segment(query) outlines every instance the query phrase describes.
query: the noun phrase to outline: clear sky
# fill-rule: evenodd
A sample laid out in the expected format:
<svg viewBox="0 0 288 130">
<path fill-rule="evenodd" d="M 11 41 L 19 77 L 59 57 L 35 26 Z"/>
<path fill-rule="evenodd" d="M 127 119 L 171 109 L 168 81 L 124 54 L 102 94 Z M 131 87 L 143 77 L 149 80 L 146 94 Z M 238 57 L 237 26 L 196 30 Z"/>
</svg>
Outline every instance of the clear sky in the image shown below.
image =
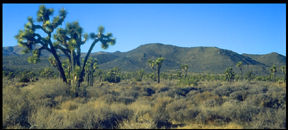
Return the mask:
<svg viewBox="0 0 288 130">
<path fill-rule="evenodd" d="M 78 21 L 86 33 L 96 32 L 99 25 L 105 26 L 105 32 L 112 32 L 116 39 L 116 45 L 110 47 L 106 50 L 100 49 L 100 45 L 96 46 L 92 51 L 106 51 L 111 52 L 118 51 L 125 52 L 133 49 L 143 44 L 150 43 L 161 43 L 185 47 L 195 47 L 200 46 L 217 47 L 234 51 L 240 54 L 244 53 L 253 54 L 266 54 L 272 52 L 276 52 L 286 56 L 286 4 L 44 4 L 48 8 L 54 8 L 54 16 L 57 15 L 60 9 L 65 8 L 68 14 L 62 27 L 68 22 Z M 19 29 L 24 29 L 24 24 L 27 23 L 27 17 L 32 16 L 36 20 L 36 14 L 41 4 L 3 4 L 3 22 L 2 42 L 3 46 L 16 46 L 17 42 L 14 37 L 18 33 Z M 90 39 L 83 47 L 83 52 L 87 52 L 92 41 Z"/>
</svg>

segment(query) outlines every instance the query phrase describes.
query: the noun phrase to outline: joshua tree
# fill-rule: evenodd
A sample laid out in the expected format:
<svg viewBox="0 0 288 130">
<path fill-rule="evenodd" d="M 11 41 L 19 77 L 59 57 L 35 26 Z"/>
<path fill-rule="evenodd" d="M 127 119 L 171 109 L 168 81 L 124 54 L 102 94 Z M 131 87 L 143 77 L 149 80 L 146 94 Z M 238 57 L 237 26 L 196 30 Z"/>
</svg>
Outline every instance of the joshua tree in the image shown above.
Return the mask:
<svg viewBox="0 0 288 130">
<path fill-rule="evenodd" d="M 41 54 L 41 51 L 46 50 L 51 53 L 53 57 L 49 61 L 53 62 L 54 65 L 58 70 L 63 81 L 71 86 L 72 90 L 74 96 L 78 96 L 78 90 L 83 79 L 85 75 L 85 67 L 90 54 L 96 43 L 100 41 L 102 44 L 102 48 L 105 49 L 110 45 L 114 45 L 116 40 L 112 37 L 112 33 L 103 34 L 104 32 L 104 27 L 100 26 L 98 29 L 98 34 L 92 33 L 91 32 L 90 37 L 93 41 L 86 56 L 85 55 L 84 63 L 81 63 L 81 46 L 86 42 L 88 38 L 88 34 L 83 34 L 83 30 L 80 26 L 78 22 L 67 23 L 66 28 L 60 28 L 59 25 L 61 25 L 66 17 L 66 12 L 64 9 L 60 10 L 59 15 L 51 19 L 51 17 L 54 11 L 53 9 L 48 9 L 43 5 L 41 5 L 37 13 L 37 22 L 41 24 L 35 23 L 32 17 L 28 17 L 28 22 L 25 26 L 24 30 L 20 30 L 18 34 L 14 37 L 18 40 L 19 45 L 25 48 L 23 53 L 27 53 L 32 51 L 33 55 L 28 58 L 28 62 L 33 63 L 39 62 L 39 58 Z M 63 65 L 59 55 L 60 51 L 68 60 L 68 64 Z M 44 35 L 40 35 L 39 30 L 46 34 Z M 65 73 L 64 69 L 68 70 Z M 66 79 L 69 78 L 69 80 Z"/>
<path fill-rule="evenodd" d="M 98 67 L 97 64 L 97 60 L 93 59 L 94 58 L 89 58 L 87 62 L 87 65 L 85 66 L 86 80 L 89 86 L 93 86 L 94 81 L 94 77 L 93 75 L 95 71 Z"/>
<path fill-rule="evenodd" d="M 154 76 L 154 81 L 156 81 L 156 71 L 155 64 L 156 66 L 155 60 L 151 59 L 149 59 L 148 62 L 149 66 L 152 70 L 153 73 L 154 71 L 154 75 L 153 78 Z"/>
<path fill-rule="evenodd" d="M 281 71 L 284 75 L 284 80 L 286 83 L 286 66 L 281 66 Z"/>
<path fill-rule="evenodd" d="M 277 71 L 276 66 L 274 64 L 270 69 L 271 75 L 270 76 L 271 80 L 275 81 L 275 74 Z"/>
<path fill-rule="evenodd" d="M 226 69 L 225 72 L 225 79 L 230 82 L 234 80 L 235 73 L 234 73 L 232 68 L 230 67 Z"/>
<path fill-rule="evenodd" d="M 161 58 L 157 58 L 155 61 L 156 66 L 157 64 L 157 74 L 158 78 L 157 82 L 160 83 L 160 71 L 162 64 L 164 60 L 164 58 L 163 57 L 159 57 Z"/>
<path fill-rule="evenodd" d="M 148 62 L 150 67 L 154 72 L 154 79 L 156 82 L 156 73 L 157 71 L 157 75 L 158 79 L 157 82 L 160 83 L 160 71 L 162 64 L 164 60 L 164 58 L 163 57 L 159 57 L 159 58 L 152 60 L 154 59 L 149 59 Z"/>
<path fill-rule="evenodd" d="M 240 75 L 242 78 L 243 74 L 242 69 L 243 64 L 242 61 L 239 61 L 236 65 L 237 69 L 238 67 L 240 71 Z"/>
<path fill-rule="evenodd" d="M 184 79 L 186 79 L 188 70 L 188 65 L 186 64 L 182 65 L 181 64 L 181 69 L 183 73 L 184 71 Z"/>
<path fill-rule="evenodd" d="M 105 78 L 106 81 L 113 83 L 117 83 L 121 81 L 120 74 L 120 69 L 117 67 L 115 67 L 111 69 L 107 74 Z"/>
</svg>

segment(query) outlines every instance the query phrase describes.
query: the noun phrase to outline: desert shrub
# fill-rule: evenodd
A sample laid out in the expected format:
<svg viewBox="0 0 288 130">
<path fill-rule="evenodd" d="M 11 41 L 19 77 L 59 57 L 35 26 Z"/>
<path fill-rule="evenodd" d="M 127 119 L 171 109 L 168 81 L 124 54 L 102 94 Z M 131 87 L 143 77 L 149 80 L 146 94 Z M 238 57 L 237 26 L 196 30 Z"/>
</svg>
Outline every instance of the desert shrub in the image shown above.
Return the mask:
<svg viewBox="0 0 288 130">
<path fill-rule="evenodd" d="M 30 78 L 26 75 L 24 75 L 20 77 L 19 82 L 30 82 Z"/>
<path fill-rule="evenodd" d="M 275 110 L 271 109 L 266 109 L 262 111 L 257 115 L 253 117 L 253 120 L 249 126 L 247 126 L 247 128 L 258 129 L 285 129 L 287 124 L 286 119 L 286 109 L 279 109 Z"/>
<path fill-rule="evenodd" d="M 197 91 L 200 89 L 192 87 L 188 87 L 186 88 L 177 88 L 175 92 L 176 92 L 177 95 L 186 96 L 186 93 L 187 95 L 190 91 L 194 90 L 192 91 Z"/>
<path fill-rule="evenodd" d="M 253 95 L 258 94 L 263 94 L 267 92 L 269 87 L 265 85 L 256 85 L 254 86 L 249 88 L 249 95 L 252 95 L 255 94 Z"/>
<path fill-rule="evenodd" d="M 173 125 L 172 124 L 169 118 L 169 115 L 166 109 L 167 104 L 171 103 L 172 99 L 168 97 L 161 97 L 163 98 L 158 98 L 155 103 L 153 110 L 151 111 L 152 119 L 154 123 L 154 127 L 157 128 L 169 128 Z"/>
<path fill-rule="evenodd" d="M 96 98 L 104 95 L 108 93 L 108 89 L 100 87 L 87 87 L 86 91 L 87 89 L 87 98 L 96 97 Z"/>
<path fill-rule="evenodd" d="M 235 115 L 230 116 L 239 122 L 246 122 L 244 123 L 252 121 L 253 117 L 259 113 L 260 112 L 260 108 L 259 107 L 248 104 L 244 104 L 246 103 L 239 105 L 238 106 L 236 110 L 235 108 L 235 113 L 236 111 Z"/>
<path fill-rule="evenodd" d="M 207 102 L 215 100 L 215 105 L 217 104 L 221 104 L 222 102 L 222 101 L 221 97 L 210 92 L 205 91 L 205 92 L 200 93 L 196 93 L 195 95 L 188 98 L 190 100 L 192 100 L 190 101 L 194 103 L 193 104 L 199 105 L 204 103 Z M 208 106 L 210 106 L 209 104 Z"/>
<path fill-rule="evenodd" d="M 224 101 L 221 97 L 217 96 L 213 97 L 215 98 L 210 98 L 206 100 L 203 102 L 204 106 L 208 107 L 212 107 L 221 106 L 219 105 L 223 104 Z"/>
<path fill-rule="evenodd" d="M 139 87 L 139 91 L 137 87 L 132 87 L 132 88 L 124 90 L 123 95 L 127 97 L 130 97 L 136 99 L 139 97 L 139 92 L 140 88 Z"/>
<path fill-rule="evenodd" d="M 40 76 L 45 78 L 49 78 L 56 77 L 57 74 L 50 68 L 47 67 L 47 68 L 42 69 L 40 72 Z"/>
<path fill-rule="evenodd" d="M 3 109 L 3 115 L 2 120 L 3 118 L 3 124 L 2 128 L 6 128 L 10 126 L 12 126 L 13 127 L 18 125 L 20 128 L 20 126 L 25 128 L 29 127 L 29 123 L 27 122 L 29 111 L 29 102 L 27 99 L 27 93 L 23 92 L 20 88 L 8 86 L 8 87 L 3 88 L 3 106 L 2 111 Z"/>
<path fill-rule="evenodd" d="M 273 87 L 257 87 L 250 90 L 249 91 L 249 95 L 246 97 L 250 100 L 246 100 L 247 104 L 250 104 L 256 106 L 270 108 L 277 109 L 286 107 L 286 91 L 282 89 L 284 89 L 285 88 Z M 255 91 L 259 90 L 258 91 L 258 92 Z M 262 93 L 259 92 L 263 91 L 262 92 Z"/>
<path fill-rule="evenodd" d="M 197 116 L 195 119 L 197 120 L 195 121 L 202 124 L 206 124 L 210 123 L 214 125 L 222 125 L 227 123 L 231 121 L 232 120 L 228 117 L 226 117 L 220 114 L 218 111 L 205 109 L 206 110 L 201 110 L 201 111 Z"/>
<path fill-rule="evenodd" d="M 61 96 L 63 97 L 61 102 L 64 100 L 68 100 L 69 95 L 67 92 L 69 89 L 67 85 L 66 87 L 66 84 L 59 80 L 40 80 L 34 84 L 23 88 L 23 92 L 24 91 L 28 93 L 27 99 L 30 103 L 30 110 L 31 112 L 35 112 L 39 107 L 53 107 L 57 106 L 60 102 L 57 102 L 57 100 L 55 100 L 56 97 Z"/>
<path fill-rule="evenodd" d="M 240 91 L 236 91 L 230 94 L 229 98 L 236 100 L 243 101 L 247 98 L 248 92 L 244 90 Z"/>
<path fill-rule="evenodd" d="M 169 90 L 171 88 L 167 87 L 165 87 L 161 88 L 158 92 L 158 93 L 163 92 L 165 92 Z"/>
<path fill-rule="evenodd" d="M 42 128 L 65 129 L 107 129 L 118 128 L 120 123 L 124 120 L 126 120 L 133 116 L 133 112 L 124 105 L 118 104 L 113 104 L 109 105 L 98 101 L 96 102 L 92 100 L 86 103 L 78 103 L 77 107 L 73 109 L 63 107 L 67 105 L 65 105 L 58 109 L 52 109 L 48 107 L 40 107 L 37 112 L 33 113 L 29 120 L 33 127 L 31 128 L 44 129 Z M 77 103 L 73 101 L 69 103 Z M 72 106 L 74 105 L 69 105 Z"/>
<path fill-rule="evenodd" d="M 120 72 L 119 68 L 114 68 L 110 70 L 105 76 L 104 81 L 107 81 L 113 83 L 119 83 L 121 79 L 120 76 Z"/>
<path fill-rule="evenodd" d="M 246 102 L 241 102 L 237 100 L 230 100 L 226 102 L 221 106 L 221 111 L 219 111 L 222 116 L 226 118 L 230 118 L 231 120 L 232 121 L 238 123 L 236 124 L 246 125 L 250 122 L 253 121 L 253 117 L 260 113 L 261 109 L 258 107 L 250 104 L 244 103 Z"/>
<path fill-rule="evenodd" d="M 179 84 L 185 85 L 189 85 L 190 87 L 190 85 L 197 86 L 199 81 L 201 80 L 194 78 L 187 78 L 185 79 L 180 79 Z"/>
<path fill-rule="evenodd" d="M 151 111 L 152 107 L 151 105 L 152 103 L 144 98 L 140 98 L 131 104 L 128 105 L 128 108 L 133 111 L 133 116 L 127 120 L 126 120 L 121 123 L 119 128 L 122 129 L 142 129 L 140 128 L 146 129 L 150 129 L 155 128 L 155 125 L 152 119 L 152 115 L 150 114 L 154 114 Z"/>
<path fill-rule="evenodd" d="M 67 85 L 60 80 L 56 79 L 52 79 L 54 80 L 41 80 L 38 82 L 36 82 L 33 86 L 29 86 L 32 88 L 29 88 L 25 89 L 31 93 L 31 96 L 34 96 L 36 98 L 53 98 L 57 96 L 63 96 L 67 95 L 68 96 L 67 92 L 69 88 L 68 87 Z"/>
<path fill-rule="evenodd" d="M 155 93 L 155 92 L 156 91 L 151 88 L 144 88 L 144 92 L 145 92 L 144 96 L 150 96 Z"/>
<path fill-rule="evenodd" d="M 186 99 L 179 99 L 181 100 L 176 100 L 171 103 L 167 105 L 167 113 L 169 114 L 169 118 L 176 121 L 180 122 L 187 121 L 193 121 L 195 118 L 200 112 L 196 106 L 195 105 L 191 105 Z M 189 103 L 189 107 L 188 105 Z"/>
<path fill-rule="evenodd" d="M 223 85 L 224 86 L 217 87 L 214 91 L 214 93 L 220 96 L 230 96 L 231 93 L 235 91 L 233 86 L 229 86 Z"/>
<path fill-rule="evenodd" d="M 38 77 L 37 79 L 36 74 L 30 71 L 25 71 L 20 74 L 21 75 L 19 79 L 19 82 L 30 82 L 38 80 Z"/>
<path fill-rule="evenodd" d="M 144 74 L 144 69 L 142 69 L 137 71 L 136 71 L 134 75 L 136 75 L 134 77 L 136 81 L 142 81 L 143 77 L 145 73 Z"/>
<path fill-rule="evenodd" d="M 4 76 L 8 78 L 9 80 L 13 79 L 16 75 L 16 72 L 10 71 L 5 71 L 3 70 L 2 72 L 3 76 L 4 78 Z"/>
</svg>

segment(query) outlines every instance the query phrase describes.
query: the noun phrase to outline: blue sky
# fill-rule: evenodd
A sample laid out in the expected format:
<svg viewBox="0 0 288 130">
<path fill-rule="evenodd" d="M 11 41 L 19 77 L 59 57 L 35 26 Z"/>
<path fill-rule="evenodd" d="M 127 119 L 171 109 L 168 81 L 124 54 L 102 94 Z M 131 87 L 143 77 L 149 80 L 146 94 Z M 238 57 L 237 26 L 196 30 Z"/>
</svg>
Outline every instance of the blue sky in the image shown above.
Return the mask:
<svg viewBox="0 0 288 130">
<path fill-rule="evenodd" d="M 118 51 L 125 52 L 147 43 L 161 43 L 185 47 L 195 47 L 200 46 L 217 47 L 234 51 L 240 54 L 244 53 L 253 54 L 266 54 L 272 52 L 276 52 L 286 56 L 286 4 L 43 4 L 48 8 L 54 8 L 54 17 L 62 7 L 67 10 L 68 14 L 62 27 L 68 22 L 78 21 L 83 28 L 85 32 L 89 33 L 97 31 L 98 26 L 103 25 L 105 28 L 105 32 L 112 32 L 116 39 L 116 45 L 110 47 L 106 50 L 101 49 L 99 43 L 92 51 L 106 51 L 111 52 Z M 3 46 L 13 46 L 18 44 L 14 37 L 18 33 L 19 29 L 24 29 L 24 24 L 27 23 L 27 17 L 32 16 L 36 21 L 36 14 L 41 4 L 3 4 L 3 30 L 2 34 L 3 40 L 2 42 Z M 92 41 L 90 39 L 83 47 L 82 51 L 87 52 Z"/>
</svg>

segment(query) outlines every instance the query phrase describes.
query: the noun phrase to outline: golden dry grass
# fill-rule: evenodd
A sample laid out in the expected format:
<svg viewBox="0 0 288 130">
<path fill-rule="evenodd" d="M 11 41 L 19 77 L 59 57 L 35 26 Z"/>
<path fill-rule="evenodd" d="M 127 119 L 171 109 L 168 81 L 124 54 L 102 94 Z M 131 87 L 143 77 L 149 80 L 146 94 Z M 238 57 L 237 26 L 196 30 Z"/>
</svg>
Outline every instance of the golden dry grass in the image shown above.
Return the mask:
<svg viewBox="0 0 288 130">
<path fill-rule="evenodd" d="M 184 126 L 175 128 L 178 129 L 243 129 L 243 126 L 239 125 L 235 123 L 229 123 L 229 124 L 218 126 L 219 125 L 205 124 L 188 124 Z"/>
</svg>

